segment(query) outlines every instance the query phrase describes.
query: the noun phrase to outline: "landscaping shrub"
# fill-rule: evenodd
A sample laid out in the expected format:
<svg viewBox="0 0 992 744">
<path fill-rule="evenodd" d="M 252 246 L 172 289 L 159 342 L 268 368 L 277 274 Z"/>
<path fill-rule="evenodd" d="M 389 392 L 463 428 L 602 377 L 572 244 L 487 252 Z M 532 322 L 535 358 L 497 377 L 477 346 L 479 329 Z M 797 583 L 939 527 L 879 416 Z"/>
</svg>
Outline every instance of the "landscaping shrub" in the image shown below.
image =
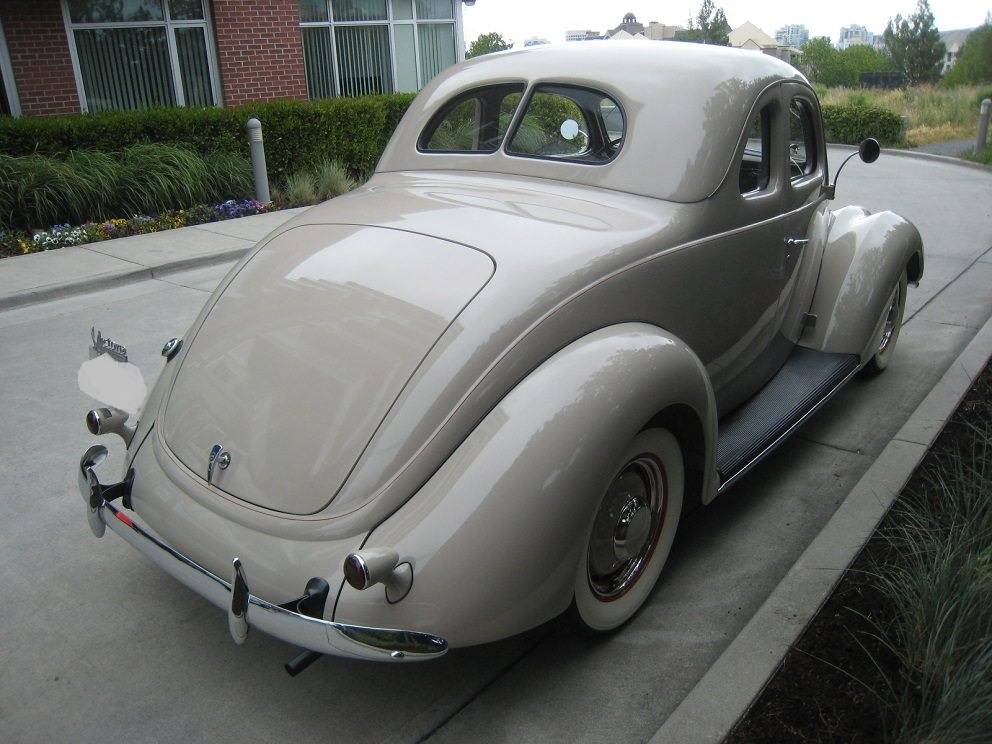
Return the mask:
<svg viewBox="0 0 992 744">
<path fill-rule="evenodd" d="M 974 136 L 977 126 L 979 105 L 983 94 L 992 93 L 987 86 L 963 86 L 950 89 L 941 86 L 924 85 L 892 90 L 870 89 L 855 89 L 839 87 L 826 88 L 816 87 L 822 105 L 865 105 L 888 110 L 907 119 L 906 143 L 912 146 L 916 146 L 938 141 L 964 139 Z"/>
<path fill-rule="evenodd" d="M 288 208 L 306 206 L 313 204 L 317 201 L 317 194 L 315 181 L 312 173 L 307 170 L 301 170 L 289 176 L 286 181 L 285 188 L 278 193 L 279 198 Z"/>
<path fill-rule="evenodd" d="M 309 101 L 280 101 L 248 104 L 227 108 L 188 108 L 178 107 L 53 117 L 0 118 L 0 153 L 11 155 L 41 155 L 65 157 L 73 150 L 116 151 L 139 144 L 167 144 L 182 147 L 203 155 L 219 151 L 239 154 L 247 159 L 249 151 L 245 128 L 248 119 L 256 117 L 262 122 L 269 177 L 273 183 L 281 183 L 291 174 L 305 168 L 312 169 L 326 159 L 338 160 L 353 176 L 367 173 L 373 169 L 391 134 L 413 98 L 412 93 Z"/>
<path fill-rule="evenodd" d="M 825 104 L 821 106 L 823 116 L 826 138 L 829 142 L 855 144 L 868 137 L 874 137 L 884 144 L 897 144 L 901 139 L 903 124 L 901 116 L 885 109 L 866 105 L 837 105 Z"/>
<path fill-rule="evenodd" d="M 348 173 L 344 166 L 336 161 L 326 160 L 317 165 L 313 176 L 317 199 L 321 201 L 327 200 L 352 190 L 356 187 L 357 183 Z"/>
<path fill-rule="evenodd" d="M 192 151 L 177 147 L 161 145 L 135 145 L 124 151 L 118 185 L 118 192 L 122 209 L 125 214 L 155 213 L 188 206 L 204 200 L 208 186 L 208 173 L 204 159 Z"/>
<path fill-rule="evenodd" d="M 116 217 L 161 213 L 206 202 L 216 202 L 231 198 L 242 199 L 250 195 L 252 182 L 250 165 L 242 156 L 232 152 L 214 153 L 203 157 L 187 149 L 169 145 L 142 144 L 129 147 L 119 153 L 74 150 L 65 158 L 30 155 L 16 157 L 0 154 L 0 228 L 39 228 L 62 223 L 80 224 Z"/>
<path fill-rule="evenodd" d="M 239 154 L 232 152 L 219 151 L 206 154 L 203 158 L 207 169 L 206 196 L 205 201 L 214 201 L 227 198 L 238 199 L 246 199 L 252 196 L 254 188 L 252 168 L 248 160 Z"/>
<path fill-rule="evenodd" d="M 972 160 L 987 165 L 992 165 L 992 146 L 990 146 L 979 152 L 974 152 L 968 155 L 967 157 Z"/>
</svg>

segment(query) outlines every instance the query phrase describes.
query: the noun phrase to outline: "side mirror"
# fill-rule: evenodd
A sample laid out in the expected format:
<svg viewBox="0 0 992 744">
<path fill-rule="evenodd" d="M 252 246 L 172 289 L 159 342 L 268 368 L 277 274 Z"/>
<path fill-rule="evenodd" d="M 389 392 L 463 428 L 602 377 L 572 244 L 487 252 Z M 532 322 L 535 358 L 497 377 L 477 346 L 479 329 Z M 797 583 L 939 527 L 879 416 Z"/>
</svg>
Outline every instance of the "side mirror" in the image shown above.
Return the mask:
<svg viewBox="0 0 992 744">
<path fill-rule="evenodd" d="M 875 162 L 879 157 L 881 148 L 877 139 L 873 138 L 867 138 L 859 144 L 858 153 L 862 161 L 869 164 Z"/>
<path fill-rule="evenodd" d="M 838 169 L 834 179 L 834 183 L 824 187 L 824 192 L 828 199 L 835 199 L 836 185 L 838 181 L 840 173 L 843 168 L 855 155 L 859 156 L 862 161 L 867 164 L 875 162 L 880 155 L 881 148 L 877 139 L 873 138 L 865 138 L 859 145 L 858 150 L 847 157 Z"/>
</svg>

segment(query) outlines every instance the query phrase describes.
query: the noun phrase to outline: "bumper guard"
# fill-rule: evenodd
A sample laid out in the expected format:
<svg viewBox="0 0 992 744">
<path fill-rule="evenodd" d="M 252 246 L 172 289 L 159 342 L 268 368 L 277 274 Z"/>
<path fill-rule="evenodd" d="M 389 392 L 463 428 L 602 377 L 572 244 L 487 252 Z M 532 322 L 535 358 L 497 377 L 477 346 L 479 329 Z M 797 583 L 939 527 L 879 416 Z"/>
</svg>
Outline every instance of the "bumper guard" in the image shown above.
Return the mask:
<svg viewBox="0 0 992 744">
<path fill-rule="evenodd" d="M 320 654 L 374 661 L 403 662 L 433 659 L 446 654 L 448 644 L 443 638 L 422 632 L 348 625 L 300 614 L 251 594 L 239 558 L 233 560 L 233 579 L 228 582 L 149 533 L 111 502 L 123 494 L 122 484 L 106 486 L 100 484 L 94 470 L 107 457 L 107 448 L 95 444 L 85 452 L 80 461 L 78 475 L 79 487 L 86 506 L 89 525 L 96 536 L 101 538 L 107 526 L 149 558 L 160 568 L 188 587 L 228 613 L 229 627 L 234 641 L 242 644 L 251 626 L 282 640 Z"/>
</svg>

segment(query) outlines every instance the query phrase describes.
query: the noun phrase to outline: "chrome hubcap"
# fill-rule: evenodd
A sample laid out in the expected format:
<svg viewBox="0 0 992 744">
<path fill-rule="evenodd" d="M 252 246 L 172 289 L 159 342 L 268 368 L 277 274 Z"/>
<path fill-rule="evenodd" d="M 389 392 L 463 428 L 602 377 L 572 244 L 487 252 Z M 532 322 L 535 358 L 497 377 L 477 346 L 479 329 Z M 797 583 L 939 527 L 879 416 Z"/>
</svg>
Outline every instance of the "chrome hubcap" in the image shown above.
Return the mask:
<svg viewBox="0 0 992 744">
<path fill-rule="evenodd" d="M 889 346 L 895 330 L 899 315 L 900 299 L 900 288 L 897 287 L 891 304 L 887 313 L 883 330 L 877 353 L 884 353 Z"/>
<path fill-rule="evenodd" d="M 615 599 L 625 593 L 639 578 L 656 544 L 664 516 L 664 475 L 660 465 L 652 458 L 643 455 L 626 465 L 610 486 L 596 516 L 590 540 L 587 572 L 590 586 L 595 596 L 604 602 Z"/>
</svg>

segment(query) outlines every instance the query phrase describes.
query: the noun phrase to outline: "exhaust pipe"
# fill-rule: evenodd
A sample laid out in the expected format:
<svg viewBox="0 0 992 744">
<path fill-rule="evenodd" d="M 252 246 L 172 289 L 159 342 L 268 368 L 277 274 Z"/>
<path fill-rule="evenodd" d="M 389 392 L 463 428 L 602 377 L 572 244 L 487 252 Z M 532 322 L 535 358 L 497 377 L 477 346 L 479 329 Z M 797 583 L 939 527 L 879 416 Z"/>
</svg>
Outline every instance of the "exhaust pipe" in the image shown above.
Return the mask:
<svg viewBox="0 0 992 744">
<path fill-rule="evenodd" d="M 125 445 L 129 446 L 136 428 L 127 426 L 128 413 L 115 408 L 105 407 L 91 410 L 86 415 L 85 420 L 87 428 L 92 435 L 116 434 L 124 440 Z"/>
</svg>

